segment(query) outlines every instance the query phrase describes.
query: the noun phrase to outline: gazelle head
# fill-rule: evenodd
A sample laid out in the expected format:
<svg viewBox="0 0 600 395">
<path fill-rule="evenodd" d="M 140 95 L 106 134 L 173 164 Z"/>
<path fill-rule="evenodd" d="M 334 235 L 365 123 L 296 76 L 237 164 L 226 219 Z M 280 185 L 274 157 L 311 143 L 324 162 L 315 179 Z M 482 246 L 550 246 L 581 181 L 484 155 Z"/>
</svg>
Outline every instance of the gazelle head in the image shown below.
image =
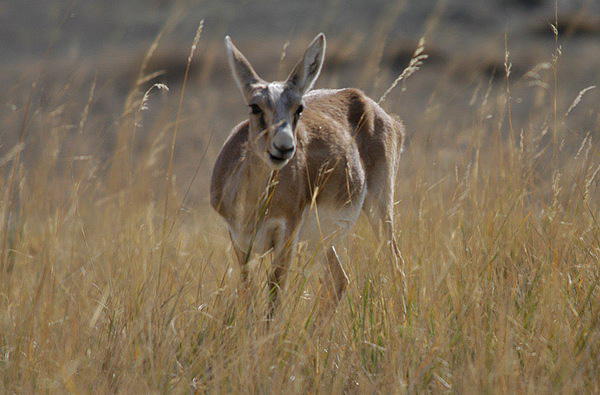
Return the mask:
<svg viewBox="0 0 600 395">
<path fill-rule="evenodd" d="M 303 97 L 313 86 L 320 72 L 323 62 L 326 44 L 324 35 L 320 32 L 308 47 L 303 57 L 297 64 L 284 82 L 268 82 L 259 77 L 243 54 L 234 45 L 228 35 L 225 40 L 230 68 L 247 104 L 250 108 L 249 121 L 249 139 L 252 150 L 274 170 L 279 169 L 286 165 L 294 155 L 297 147 L 296 134 L 296 129 L 304 108 L 303 103 Z"/>
</svg>

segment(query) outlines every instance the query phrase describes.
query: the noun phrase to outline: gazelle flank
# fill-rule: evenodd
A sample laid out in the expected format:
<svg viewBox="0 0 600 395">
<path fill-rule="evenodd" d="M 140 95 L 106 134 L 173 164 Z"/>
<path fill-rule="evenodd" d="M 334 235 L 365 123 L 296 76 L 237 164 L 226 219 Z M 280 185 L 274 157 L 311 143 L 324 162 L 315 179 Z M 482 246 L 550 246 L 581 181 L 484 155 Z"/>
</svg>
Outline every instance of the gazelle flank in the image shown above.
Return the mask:
<svg viewBox="0 0 600 395">
<path fill-rule="evenodd" d="M 398 262 L 399 253 L 394 236 L 394 184 L 399 158 L 403 144 L 403 127 L 401 122 L 388 115 L 380 106 L 358 89 L 311 90 L 320 72 L 324 58 L 326 43 L 324 34 L 319 34 L 309 45 L 303 57 L 284 82 L 268 82 L 259 77 L 248 61 L 227 36 L 225 40 L 230 69 L 249 108 L 248 119 L 234 127 L 216 160 L 211 181 L 211 206 L 225 219 L 236 255 L 241 266 L 243 282 L 247 281 L 247 263 L 252 253 L 262 254 L 272 250 L 273 262 L 269 285 L 275 303 L 299 240 L 307 240 L 310 247 L 322 250 L 335 297 L 338 301 L 349 281 L 335 248 L 356 222 L 362 210 L 366 212 L 375 230 L 387 240 L 393 258 Z"/>
</svg>

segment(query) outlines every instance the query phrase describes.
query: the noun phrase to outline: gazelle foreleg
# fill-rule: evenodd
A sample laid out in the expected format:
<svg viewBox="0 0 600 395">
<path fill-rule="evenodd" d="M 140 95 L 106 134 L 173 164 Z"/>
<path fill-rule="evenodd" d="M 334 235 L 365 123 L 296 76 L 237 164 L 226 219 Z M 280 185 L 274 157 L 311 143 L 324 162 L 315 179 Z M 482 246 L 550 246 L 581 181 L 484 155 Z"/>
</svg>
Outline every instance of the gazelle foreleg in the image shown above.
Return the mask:
<svg viewBox="0 0 600 395">
<path fill-rule="evenodd" d="M 349 283 L 349 279 L 343 267 L 335 248 L 332 244 L 326 251 L 326 279 L 325 281 L 329 287 L 328 288 L 334 290 L 331 293 L 334 300 L 335 304 L 339 303 L 345 289 Z"/>
<path fill-rule="evenodd" d="M 294 226 L 294 230 L 285 232 L 286 226 L 282 224 L 282 227 L 274 229 L 273 238 L 273 258 L 271 271 L 268 278 L 269 308 L 268 318 L 271 319 L 275 311 L 279 307 L 280 301 L 280 293 L 285 285 L 286 276 L 292 261 L 297 246 L 298 228 Z"/>
<path fill-rule="evenodd" d="M 238 263 L 240 267 L 242 287 L 247 287 L 248 279 L 248 262 L 249 258 L 248 253 L 239 248 L 236 244 L 230 232 L 231 244 L 233 247 Z"/>
<path fill-rule="evenodd" d="M 271 271 L 268 278 L 268 284 L 269 307 L 268 315 L 269 321 L 273 317 L 275 310 L 279 307 L 280 301 L 280 293 L 285 284 L 285 280 L 292 258 L 292 246 L 288 246 L 282 249 L 279 253 L 275 254 Z"/>
</svg>

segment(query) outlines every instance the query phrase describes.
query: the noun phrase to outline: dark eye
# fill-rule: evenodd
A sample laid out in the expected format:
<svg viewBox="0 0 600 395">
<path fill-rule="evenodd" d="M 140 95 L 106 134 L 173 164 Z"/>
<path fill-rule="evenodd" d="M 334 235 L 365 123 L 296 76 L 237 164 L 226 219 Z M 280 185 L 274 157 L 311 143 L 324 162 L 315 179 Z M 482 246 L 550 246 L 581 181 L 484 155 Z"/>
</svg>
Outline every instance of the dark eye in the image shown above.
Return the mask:
<svg viewBox="0 0 600 395">
<path fill-rule="evenodd" d="M 295 114 L 296 116 L 300 116 L 302 113 L 304 109 L 303 105 L 299 105 L 297 109 Z"/>
<path fill-rule="evenodd" d="M 262 111 L 260 107 L 259 106 L 255 104 L 251 104 L 250 106 L 251 110 L 251 113 L 257 115 L 262 113 Z"/>
</svg>

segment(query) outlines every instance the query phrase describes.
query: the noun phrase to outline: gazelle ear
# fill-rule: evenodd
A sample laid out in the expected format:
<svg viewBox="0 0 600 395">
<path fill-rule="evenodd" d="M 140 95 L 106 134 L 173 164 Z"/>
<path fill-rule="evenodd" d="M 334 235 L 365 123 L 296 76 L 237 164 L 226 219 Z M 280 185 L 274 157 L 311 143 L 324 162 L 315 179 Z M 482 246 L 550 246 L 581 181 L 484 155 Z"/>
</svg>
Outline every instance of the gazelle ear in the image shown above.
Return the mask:
<svg viewBox="0 0 600 395">
<path fill-rule="evenodd" d="M 286 83 L 287 85 L 302 95 L 308 92 L 313 86 L 320 73 L 324 58 L 326 46 L 326 41 L 323 33 L 319 33 L 309 45 L 302 59 L 297 64 L 288 77 Z"/>
<path fill-rule="evenodd" d="M 253 90 L 254 85 L 262 81 L 262 79 L 258 76 L 249 62 L 239 50 L 233 44 L 229 36 L 225 36 L 225 42 L 229 66 L 233 76 L 246 101 L 247 102 Z"/>
</svg>

